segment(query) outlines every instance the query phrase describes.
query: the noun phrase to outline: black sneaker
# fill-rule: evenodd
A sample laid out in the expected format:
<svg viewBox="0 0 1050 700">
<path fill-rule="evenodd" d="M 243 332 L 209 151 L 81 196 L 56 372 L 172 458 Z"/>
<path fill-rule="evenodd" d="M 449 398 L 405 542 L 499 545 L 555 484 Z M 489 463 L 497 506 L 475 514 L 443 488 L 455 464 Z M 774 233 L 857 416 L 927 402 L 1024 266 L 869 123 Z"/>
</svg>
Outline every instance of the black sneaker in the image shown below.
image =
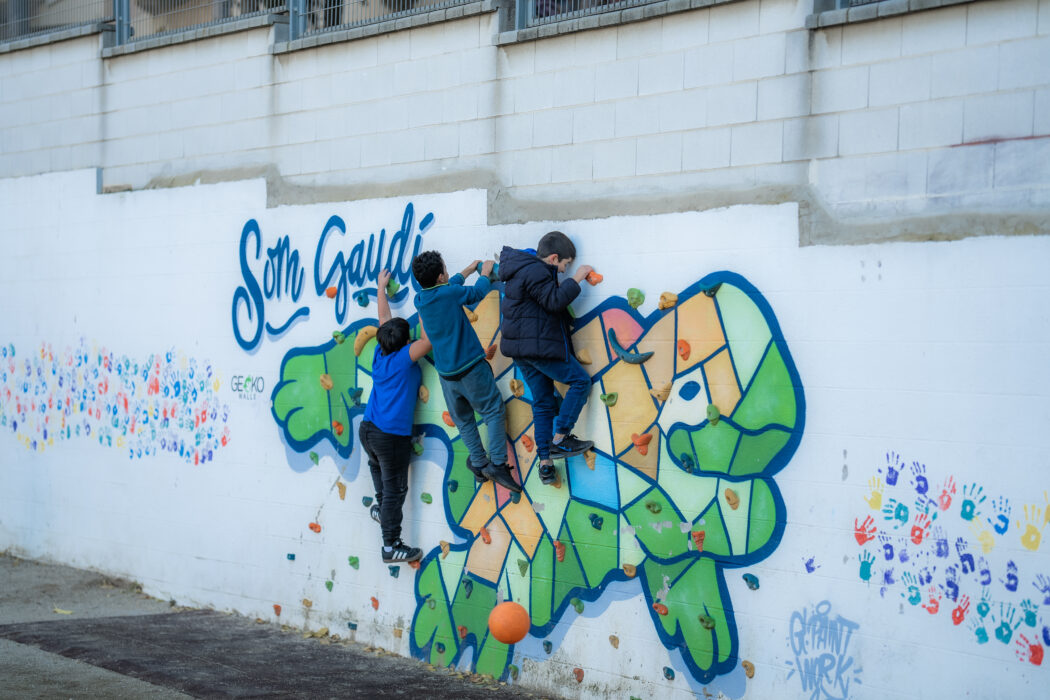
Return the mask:
<svg viewBox="0 0 1050 700">
<path fill-rule="evenodd" d="M 483 467 L 476 467 L 468 456 L 466 463 L 467 468 L 473 473 L 477 483 L 483 483 L 489 480 L 489 478 L 486 474 Z"/>
<path fill-rule="evenodd" d="M 490 478 L 496 483 L 514 492 L 520 493 L 522 490 L 521 486 L 516 483 L 513 478 L 511 468 L 506 464 L 497 465 L 490 463 L 484 469 L 484 474 Z"/>
<path fill-rule="evenodd" d="M 370 516 L 376 523 L 381 523 L 380 512 L 380 506 L 378 503 L 374 503 L 370 508 Z"/>
<path fill-rule="evenodd" d="M 557 479 L 557 471 L 553 464 L 541 464 L 539 468 L 539 474 L 541 483 L 548 485 L 556 483 Z"/>
<path fill-rule="evenodd" d="M 390 548 L 384 546 L 382 550 L 382 558 L 384 563 L 393 564 L 407 563 L 420 560 L 422 557 L 422 549 L 415 547 L 410 547 L 404 544 L 402 540 L 398 538 Z"/>
<path fill-rule="evenodd" d="M 593 441 L 581 440 L 570 433 L 557 443 L 551 443 L 551 456 L 554 458 L 565 458 L 582 454 L 593 447 Z"/>
</svg>

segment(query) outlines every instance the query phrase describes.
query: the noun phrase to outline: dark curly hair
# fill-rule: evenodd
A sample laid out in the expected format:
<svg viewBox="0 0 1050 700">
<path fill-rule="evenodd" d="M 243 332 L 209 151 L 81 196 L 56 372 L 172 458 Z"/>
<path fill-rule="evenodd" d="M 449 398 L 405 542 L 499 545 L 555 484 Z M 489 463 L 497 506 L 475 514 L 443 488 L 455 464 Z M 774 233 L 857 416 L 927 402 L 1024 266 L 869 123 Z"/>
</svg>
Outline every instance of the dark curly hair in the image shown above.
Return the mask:
<svg viewBox="0 0 1050 700">
<path fill-rule="evenodd" d="M 408 343 L 410 339 L 410 328 L 408 323 L 404 318 L 395 317 L 382 324 L 378 330 L 376 337 L 382 351 L 383 355 L 388 355 L 398 351 Z"/>
<path fill-rule="evenodd" d="M 435 286 L 439 277 L 443 272 L 445 268 L 444 262 L 441 254 L 436 251 L 424 251 L 415 257 L 412 264 L 413 273 L 420 286 L 425 289 Z"/>
</svg>

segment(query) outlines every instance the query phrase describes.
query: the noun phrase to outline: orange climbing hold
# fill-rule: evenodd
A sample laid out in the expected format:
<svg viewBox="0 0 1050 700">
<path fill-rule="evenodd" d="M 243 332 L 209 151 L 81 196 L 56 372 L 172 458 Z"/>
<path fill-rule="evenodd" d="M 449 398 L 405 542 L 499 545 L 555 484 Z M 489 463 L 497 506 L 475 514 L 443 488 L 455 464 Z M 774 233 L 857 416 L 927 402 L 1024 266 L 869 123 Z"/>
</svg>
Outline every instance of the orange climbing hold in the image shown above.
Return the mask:
<svg viewBox="0 0 1050 700">
<path fill-rule="evenodd" d="M 488 619 L 488 627 L 493 636 L 499 641 L 505 644 L 514 644 L 520 642 L 527 634 L 531 626 L 531 620 L 526 609 L 518 603 L 511 601 L 505 601 L 496 605 L 490 613 Z"/>
<path fill-rule="evenodd" d="M 281 615 L 282 607 L 282 606 L 278 604 L 274 604 L 273 609 L 275 613 L 275 615 L 279 617 Z"/>
<path fill-rule="evenodd" d="M 468 633 L 468 628 L 462 625 L 458 627 L 458 632 L 461 639 L 465 639 Z"/>
<path fill-rule="evenodd" d="M 658 602 L 654 602 L 652 606 L 654 611 L 655 611 L 662 616 L 666 616 L 669 612 L 667 606 L 663 604 Z"/>
<path fill-rule="evenodd" d="M 337 481 L 336 485 L 339 493 L 340 500 L 345 500 L 346 492 L 346 486 L 342 481 Z"/>
<path fill-rule="evenodd" d="M 554 545 L 558 562 L 564 562 L 565 557 L 566 549 L 565 545 L 558 540 L 554 540 Z"/>
<path fill-rule="evenodd" d="M 302 601 L 303 606 L 307 608 L 312 608 L 312 601 L 309 599 L 305 599 L 305 597 Z"/>
<path fill-rule="evenodd" d="M 442 419 L 444 423 L 450 427 L 454 427 L 454 423 L 449 412 L 445 410 L 442 414 Z"/>
<path fill-rule="evenodd" d="M 479 531 L 479 535 L 485 544 L 491 544 L 491 536 L 489 532 L 486 527 L 481 527 Z"/>
<path fill-rule="evenodd" d="M 311 522 L 308 526 L 310 530 L 311 530 L 316 533 L 320 533 L 322 528 L 319 524 L 315 522 Z"/>
<path fill-rule="evenodd" d="M 689 343 L 685 340 L 679 340 L 677 344 L 677 350 L 679 355 L 683 361 L 688 360 L 691 352 L 691 347 Z"/>
<path fill-rule="evenodd" d="M 738 494 L 733 490 L 729 488 L 726 488 L 724 493 L 726 501 L 729 506 L 732 510 L 736 510 L 739 507 L 740 501 Z"/>
<path fill-rule="evenodd" d="M 442 540 L 438 542 L 442 552 L 441 557 L 443 559 L 447 557 L 450 551 L 450 543 L 446 541 Z"/>
<path fill-rule="evenodd" d="M 524 434 L 521 439 L 523 444 L 525 448 L 528 452 L 532 452 L 535 446 L 533 439 L 529 435 Z"/>
<path fill-rule="evenodd" d="M 343 432 L 344 428 L 342 424 L 338 421 L 332 421 L 332 426 L 337 436 L 341 436 Z"/>
<path fill-rule="evenodd" d="M 694 543 L 698 552 L 703 552 L 703 547 L 706 535 L 706 531 L 693 531 L 691 534 Z"/>
<path fill-rule="evenodd" d="M 498 348 L 497 344 L 494 343 L 487 347 L 486 354 L 486 360 L 492 360 L 495 356 Z"/>
<path fill-rule="evenodd" d="M 582 668 L 577 667 L 573 669 L 573 674 L 577 682 L 581 684 L 584 677 L 584 672 Z"/>
<path fill-rule="evenodd" d="M 325 291 L 326 296 L 329 298 L 334 298 L 338 292 L 338 288 L 334 286 L 328 287 Z"/>
<path fill-rule="evenodd" d="M 379 602 L 377 598 L 373 596 L 370 600 L 371 600 L 371 604 L 374 610 L 378 610 L 379 604 Z"/>
<path fill-rule="evenodd" d="M 418 570 L 420 567 L 420 560 L 416 560 L 414 561 L 409 562 L 409 566 L 413 569 Z"/>
<path fill-rule="evenodd" d="M 594 286 L 602 282 L 604 279 L 603 275 L 592 269 L 592 271 L 588 273 L 585 279 L 590 285 Z"/>
<path fill-rule="evenodd" d="M 648 454 L 648 446 L 653 437 L 651 433 L 645 433 L 641 435 L 635 434 L 631 435 L 632 442 L 639 453 L 644 456 Z"/>
</svg>

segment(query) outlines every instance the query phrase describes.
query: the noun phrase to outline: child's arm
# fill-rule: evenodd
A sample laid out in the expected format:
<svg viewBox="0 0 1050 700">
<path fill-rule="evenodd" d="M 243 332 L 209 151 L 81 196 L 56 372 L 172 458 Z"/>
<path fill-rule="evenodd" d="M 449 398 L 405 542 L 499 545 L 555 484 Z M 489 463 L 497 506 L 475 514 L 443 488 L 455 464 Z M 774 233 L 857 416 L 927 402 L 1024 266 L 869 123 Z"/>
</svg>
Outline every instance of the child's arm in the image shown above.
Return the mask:
<svg viewBox="0 0 1050 700">
<path fill-rule="evenodd" d="M 477 265 L 482 261 L 478 260 L 475 260 L 462 270 L 459 274 L 463 277 L 464 281 L 472 274 L 476 271 Z"/>
<path fill-rule="evenodd" d="M 534 282 L 527 287 L 528 294 L 548 313 L 559 313 L 565 310 L 569 305 L 581 292 L 580 281 L 594 268 L 584 265 L 579 268 L 573 276 L 559 284 L 551 278 L 546 278 Z"/>
<path fill-rule="evenodd" d="M 420 339 L 411 343 L 409 350 L 411 361 L 416 362 L 431 351 L 432 345 L 428 338 L 424 326 L 420 320 Z"/>
<path fill-rule="evenodd" d="M 377 280 L 378 287 L 377 294 L 377 299 L 379 323 L 381 325 L 389 321 L 392 317 L 386 292 L 388 282 L 391 275 L 390 271 L 384 269 L 379 274 Z"/>
<path fill-rule="evenodd" d="M 465 287 L 460 300 L 461 304 L 472 304 L 478 302 L 488 294 L 491 289 L 491 282 L 488 276 L 491 272 L 492 268 L 495 263 L 491 260 L 485 260 L 482 266 L 480 277 L 474 285 L 470 287 Z M 478 262 L 474 262 L 475 268 Z"/>
</svg>

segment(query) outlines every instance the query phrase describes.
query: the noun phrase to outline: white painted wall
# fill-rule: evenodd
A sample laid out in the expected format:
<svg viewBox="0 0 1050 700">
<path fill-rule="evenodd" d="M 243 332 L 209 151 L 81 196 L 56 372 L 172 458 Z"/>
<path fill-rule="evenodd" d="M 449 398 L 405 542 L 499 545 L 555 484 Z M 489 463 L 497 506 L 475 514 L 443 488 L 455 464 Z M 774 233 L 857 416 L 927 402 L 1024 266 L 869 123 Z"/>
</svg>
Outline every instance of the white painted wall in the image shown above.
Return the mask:
<svg viewBox="0 0 1050 700">
<path fill-rule="evenodd" d="M 735 612 L 741 659 L 755 664 L 751 680 L 740 666 L 701 685 L 657 636 L 637 580 L 612 584 L 578 616 L 571 608 L 551 634 L 518 644 L 513 660 L 522 686 L 569 697 L 692 697 L 706 690 L 732 698 L 813 697 L 797 669 L 794 615 L 826 609 L 856 626 L 831 654 L 850 684 L 844 693 L 825 681 L 828 694 L 853 698 L 1038 697 L 1047 680 L 1046 664 L 1030 664 L 1022 636 L 1043 651 L 1050 615 L 1041 587 L 1050 575 L 1046 526 L 1050 405 L 1048 289 L 1044 273 L 1050 242 L 1046 237 L 981 237 L 958 242 L 798 247 L 797 205 L 750 206 L 655 216 L 488 226 L 484 190 L 268 209 L 262 180 L 108 195 L 95 195 L 96 173 L 91 170 L 0 180 L 6 265 L 0 279 L 0 415 L 0 549 L 131 577 L 151 595 L 276 621 L 272 604 L 282 604 L 281 622 L 330 630 L 407 655 L 415 601 L 411 569 L 395 580 L 378 560 L 378 534 L 360 500 L 372 491 L 355 453 L 346 461 L 323 449 L 317 467 L 285 445 L 267 404 L 283 358 L 292 348 L 325 343 L 334 326 L 330 300 L 311 291 L 312 252 L 325 221 L 335 213 L 351 224 L 340 251 L 373 231 L 398 229 L 406 203 L 436 218 L 424 239 L 456 267 L 505 243 L 524 247 L 555 226 L 575 238 L 581 260 L 605 273 L 603 285 L 588 289 L 575 309 L 584 311 L 632 286 L 646 291 L 645 315 L 653 311 L 661 291 L 679 291 L 713 271 L 730 270 L 746 277 L 767 298 L 793 356 L 806 397 L 805 433 L 796 455 L 776 477 L 787 511 L 783 541 L 764 561 L 726 572 L 726 590 Z M 19 378 L 50 351 L 60 362 L 82 343 L 95 365 L 102 349 L 140 364 L 153 354 L 174 370 L 210 366 L 214 375 L 194 401 L 228 412 L 229 442 L 203 465 L 169 453 L 136 455 L 97 442 L 97 432 L 30 445 L 59 414 L 28 412 L 18 429 L 11 424 L 20 403 L 40 400 Z M 232 294 L 243 281 L 237 258 L 241 228 L 255 217 L 267 246 L 284 234 L 303 252 L 310 317 L 249 355 L 233 339 Z M 452 535 L 441 511 L 441 456 L 430 450 L 413 468 L 405 537 L 430 550 Z M 912 547 L 908 533 L 871 506 L 873 479 L 881 480 L 881 505 L 915 502 L 913 461 L 923 465 L 933 496 L 950 477 L 957 487 L 948 510 L 935 509 L 934 537 Z M 263 377 L 266 389 L 253 399 L 233 391 L 233 376 Z M 908 562 L 885 562 L 880 534 L 912 551 Z M 917 605 L 908 603 L 908 581 L 929 567 L 932 575 Z M 853 529 L 870 515 L 879 535 L 860 547 Z M 887 484 L 887 453 L 898 453 L 905 469 L 896 485 Z M 69 391 L 44 373 L 39 382 L 57 399 Z M 830 650 L 807 637 L 802 662 Z M 958 601 L 947 601 L 949 566 L 955 567 Z M 974 557 L 974 571 L 963 573 L 958 542 Z M 960 517 L 967 497 L 979 504 L 974 522 Z M 1008 644 L 994 634 L 1004 620 L 1013 621 Z M 964 595 L 970 600 L 959 626 L 951 618 Z M 267 306 L 274 319 L 293 308 L 287 301 Z M 935 555 L 938 536 L 950 542 L 949 557 Z M 994 532 L 999 510 L 1009 513 L 1004 533 Z M 990 604 L 984 624 L 976 609 L 985 594 Z M 741 578 L 747 572 L 761 581 L 753 592 Z M 171 429 L 182 437 L 198 434 L 197 426 Z M 871 581 L 861 579 L 863 562 L 871 558 Z M 334 487 L 338 477 L 348 486 L 345 501 Z M 436 495 L 430 507 L 418 499 L 423 491 Z M 359 570 L 346 565 L 350 555 L 361 557 Z M 581 685 L 571 675 L 576 666 L 586 673 Z M 1007 589 L 1013 562 L 1017 591 Z M 990 641 L 977 642 L 981 625 Z M 618 650 L 604 640 L 618 635 Z"/>
</svg>

